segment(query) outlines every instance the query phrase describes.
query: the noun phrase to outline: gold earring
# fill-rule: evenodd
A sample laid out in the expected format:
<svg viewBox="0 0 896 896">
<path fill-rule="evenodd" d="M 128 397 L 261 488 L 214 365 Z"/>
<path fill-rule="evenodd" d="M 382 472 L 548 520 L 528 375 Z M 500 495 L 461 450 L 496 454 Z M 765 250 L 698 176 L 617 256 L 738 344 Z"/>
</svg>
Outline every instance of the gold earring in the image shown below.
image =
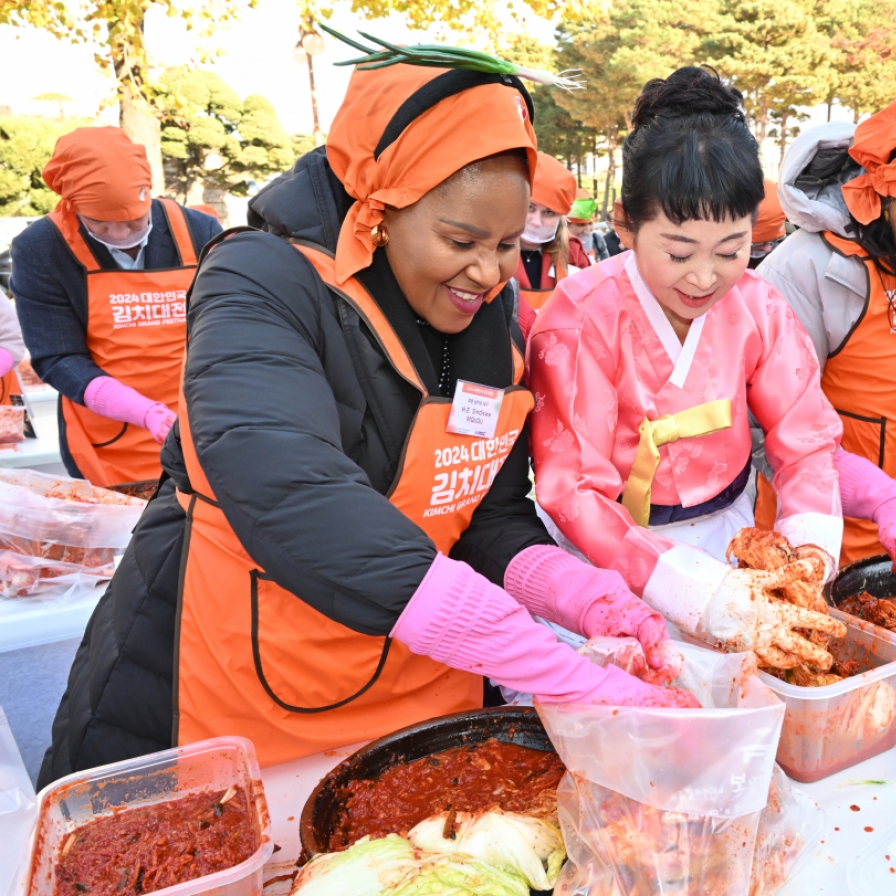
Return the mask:
<svg viewBox="0 0 896 896">
<path fill-rule="evenodd" d="M 378 224 L 371 228 L 370 234 L 373 245 L 379 248 L 386 246 L 389 241 L 389 233 L 382 225 Z"/>
</svg>

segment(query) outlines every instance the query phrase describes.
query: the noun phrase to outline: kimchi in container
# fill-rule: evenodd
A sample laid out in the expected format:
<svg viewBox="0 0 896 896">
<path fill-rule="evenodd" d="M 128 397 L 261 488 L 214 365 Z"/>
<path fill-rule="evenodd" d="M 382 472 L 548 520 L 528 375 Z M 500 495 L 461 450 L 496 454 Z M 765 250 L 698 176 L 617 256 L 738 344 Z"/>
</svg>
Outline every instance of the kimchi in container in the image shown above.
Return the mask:
<svg viewBox="0 0 896 896">
<path fill-rule="evenodd" d="M 222 802 L 229 798 L 219 795 L 236 792 L 249 810 L 247 814 L 257 848 L 248 858 L 224 870 L 152 891 L 152 896 L 194 896 L 199 893 L 220 896 L 260 896 L 263 888 L 263 866 L 273 853 L 270 818 L 253 745 L 249 740 L 237 737 L 219 737 L 70 775 L 50 785 L 39 794 L 38 818 L 27 881 L 27 896 L 54 896 L 58 889 L 57 866 L 70 847 L 73 831 L 90 822 L 114 815 L 125 816 L 127 810 L 164 805 L 196 794 L 206 793 Z"/>
<path fill-rule="evenodd" d="M 803 687 L 788 684 L 763 672 L 758 673 L 761 680 L 786 703 L 786 713 L 776 759 L 788 776 L 802 782 L 815 782 L 896 746 L 896 634 L 832 608 L 831 615 L 847 624 L 848 635 L 841 639 L 831 639 L 829 649 L 837 662 L 857 661 L 862 672 L 833 684 L 819 687 Z"/>
</svg>

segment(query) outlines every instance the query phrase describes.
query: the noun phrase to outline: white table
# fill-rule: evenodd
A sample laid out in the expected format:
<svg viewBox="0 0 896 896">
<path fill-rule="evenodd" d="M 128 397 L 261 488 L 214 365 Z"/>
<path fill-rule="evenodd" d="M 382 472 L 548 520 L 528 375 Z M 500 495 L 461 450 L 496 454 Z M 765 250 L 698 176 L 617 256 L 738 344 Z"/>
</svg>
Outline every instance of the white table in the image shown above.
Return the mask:
<svg viewBox="0 0 896 896">
<path fill-rule="evenodd" d="M 0 601 L 0 653 L 37 646 L 82 636 L 91 614 L 109 582 L 103 582 L 77 600 L 65 602 L 27 598 Z"/>
<path fill-rule="evenodd" d="M 13 468 L 33 468 L 47 473 L 67 475 L 61 460 L 57 413 L 58 392 L 50 387 L 43 386 L 26 391 L 34 413 L 34 424 L 38 439 L 26 439 L 20 443 L 0 447 L 0 467 Z"/>
<path fill-rule="evenodd" d="M 849 861 L 896 820 L 896 748 L 814 784 L 795 784 L 822 806 L 827 816 L 826 830 L 816 845 L 816 851 L 800 872 L 779 891 L 779 896 L 813 896 L 820 894 L 831 896 L 850 896 L 846 875 Z M 299 825 L 302 808 L 311 792 L 322 777 L 360 746 L 356 744 L 351 746 L 262 770 L 262 776 L 272 821 L 273 840 L 280 848 L 265 866 L 265 896 L 282 896 L 290 891 L 297 858 L 300 852 Z M 848 781 L 887 780 L 887 785 L 847 784 Z M 0 842 L 0 861 L 12 861 L 15 857 L 6 855 Z M 16 894 L 23 895 L 25 882 L 21 882 Z M 859 806 L 860 811 L 852 811 L 851 805 Z M 872 832 L 865 832 L 864 827 L 874 828 Z"/>
<path fill-rule="evenodd" d="M 820 805 L 826 813 L 826 829 L 815 853 L 797 874 L 778 892 L 780 896 L 806 896 L 818 894 L 833 896 L 850 896 L 846 875 L 849 861 L 889 826 L 896 823 L 896 748 L 828 778 L 812 784 L 793 783 Z M 262 775 L 272 820 L 274 842 L 281 848 L 265 867 L 265 896 L 281 896 L 289 892 L 294 863 L 301 850 L 298 828 L 302 809 L 309 795 L 322 777 L 361 745 L 348 747 L 263 770 Z M 846 785 L 846 781 L 889 780 L 889 785 Z M 859 805 L 860 811 L 851 811 L 850 805 Z M 892 892 L 896 895 L 896 873 Z M 864 827 L 873 827 L 873 832 L 865 832 Z M 896 853 L 892 864 L 896 869 Z"/>
</svg>

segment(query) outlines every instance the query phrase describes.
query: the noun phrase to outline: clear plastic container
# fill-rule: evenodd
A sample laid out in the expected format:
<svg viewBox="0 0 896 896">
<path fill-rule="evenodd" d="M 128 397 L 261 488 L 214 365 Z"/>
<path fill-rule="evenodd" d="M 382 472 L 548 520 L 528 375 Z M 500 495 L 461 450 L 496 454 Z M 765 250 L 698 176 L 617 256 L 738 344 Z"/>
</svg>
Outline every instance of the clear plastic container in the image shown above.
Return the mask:
<svg viewBox="0 0 896 896">
<path fill-rule="evenodd" d="M 786 713 L 776 759 L 788 776 L 802 782 L 815 782 L 896 746 L 896 634 L 832 608 L 831 615 L 847 624 L 848 634 L 844 639 L 831 639 L 829 650 L 837 661 L 855 660 L 867 671 L 834 684 L 821 687 L 802 687 L 787 684 L 763 672 L 758 675 L 786 704 Z"/>
<path fill-rule="evenodd" d="M 896 892 L 896 826 L 892 826 L 851 859 L 847 868 L 847 880 L 851 895 L 856 896 L 894 896 Z"/>
<path fill-rule="evenodd" d="M 51 784 L 39 794 L 38 821 L 33 844 L 26 891 L 29 896 L 53 896 L 55 888 L 55 866 L 71 830 L 98 817 L 112 814 L 112 810 L 157 804 L 202 791 L 219 791 L 235 785 L 244 789 L 255 808 L 254 816 L 259 847 L 249 859 L 231 868 L 154 892 L 152 896 L 193 896 L 200 893 L 218 896 L 260 896 L 263 888 L 262 868 L 273 852 L 270 817 L 253 745 L 249 740 L 237 737 L 219 737 L 74 774 Z"/>
</svg>

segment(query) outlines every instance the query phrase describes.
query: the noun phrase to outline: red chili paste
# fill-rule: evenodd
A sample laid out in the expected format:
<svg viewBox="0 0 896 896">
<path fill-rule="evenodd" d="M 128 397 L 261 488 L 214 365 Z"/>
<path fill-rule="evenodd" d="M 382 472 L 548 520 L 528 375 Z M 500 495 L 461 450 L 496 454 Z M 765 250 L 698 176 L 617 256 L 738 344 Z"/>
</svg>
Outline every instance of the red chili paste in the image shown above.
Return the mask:
<svg viewBox="0 0 896 896">
<path fill-rule="evenodd" d="M 365 835 L 380 837 L 390 833 L 406 833 L 418 823 L 442 811 L 475 813 L 496 807 L 507 811 L 543 816 L 556 812 L 556 789 L 565 769 L 557 754 L 500 742 L 493 738 L 474 746 L 454 748 L 394 767 L 375 779 L 350 781 L 341 794 L 344 803 L 329 840 L 330 851 L 343 850 Z"/>
<path fill-rule="evenodd" d="M 62 855 L 56 865 L 56 885 L 54 896 L 127 896 L 145 894 L 233 867 L 249 858 L 258 848 L 258 840 L 244 789 L 237 788 L 228 800 L 229 791 L 203 792 L 151 806 L 121 810 L 78 827 L 64 842 Z"/>
</svg>

